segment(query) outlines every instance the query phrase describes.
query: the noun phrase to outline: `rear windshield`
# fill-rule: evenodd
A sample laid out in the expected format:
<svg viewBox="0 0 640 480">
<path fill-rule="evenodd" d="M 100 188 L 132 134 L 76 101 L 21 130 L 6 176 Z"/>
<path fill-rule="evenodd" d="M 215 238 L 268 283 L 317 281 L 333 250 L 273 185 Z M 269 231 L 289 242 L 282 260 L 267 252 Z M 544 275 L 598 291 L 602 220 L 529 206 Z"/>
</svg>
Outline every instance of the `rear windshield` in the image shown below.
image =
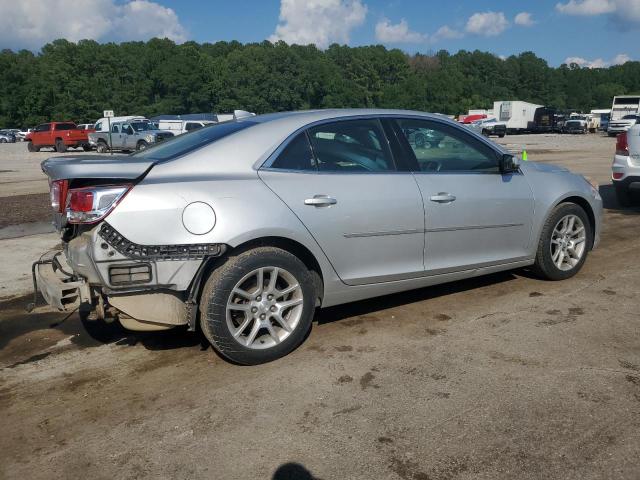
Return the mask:
<svg viewBox="0 0 640 480">
<path fill-rule="evenodd" d="M 636 119 L 639 117 L 636 115 L 626 115 L 621 118 L 623 119 Z"/>
<path fill-rule="evenodd" d="M 191 132 L 177 136 L 134 154 L 132 156 L 158 161 L 168 161 L 210 144 L 223 138 L 257 124 L 258 123 L 244 120 L 242 121 L 233 121 L 217 124 L 213 124 Z"/>
</svg>

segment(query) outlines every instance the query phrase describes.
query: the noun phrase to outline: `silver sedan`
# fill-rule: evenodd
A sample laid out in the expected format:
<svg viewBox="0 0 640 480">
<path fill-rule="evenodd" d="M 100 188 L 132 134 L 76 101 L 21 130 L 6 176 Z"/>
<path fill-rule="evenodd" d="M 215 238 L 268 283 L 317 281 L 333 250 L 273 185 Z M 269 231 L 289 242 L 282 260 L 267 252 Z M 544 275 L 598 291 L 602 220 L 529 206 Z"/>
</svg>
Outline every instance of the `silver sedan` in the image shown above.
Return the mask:
<svg viewBox="0 0 640 480">
<path fill-rule="evenodd" d="M 187 324 L 191 330 L 200 329 L 220 355 L 239 364 L 256 364 L 282 357 L 297 347 L 307 335 L 316 309 L 509 269 L 527 267 L 544 279 L 559 280 L 575 276 L 600 238 L 602 204 L 597 189 L 583 177 L 556 166 L 521 162 L 492 142 L 442 116 L 402 110 L 323 110 L 269 114 L 208 126 L 127 157 L 58 157 L 43 161 L 43 170 L 50 178 L 52 206 L 64 248 L 41 259 L 34 267 L 39 288 L 48 303 L 64 310 L 79 306 L 95 320 L 114 315 L 129 330 L 159 330 Z"/>
</svg>

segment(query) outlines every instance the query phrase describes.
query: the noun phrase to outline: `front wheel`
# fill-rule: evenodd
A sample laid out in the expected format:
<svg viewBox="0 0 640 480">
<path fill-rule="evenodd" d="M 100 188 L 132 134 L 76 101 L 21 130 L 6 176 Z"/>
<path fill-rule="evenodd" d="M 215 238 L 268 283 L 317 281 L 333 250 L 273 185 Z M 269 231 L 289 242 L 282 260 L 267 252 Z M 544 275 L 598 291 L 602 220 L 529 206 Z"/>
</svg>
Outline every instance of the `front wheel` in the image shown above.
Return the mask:
<svg viewBox="0 0 640 480">
<path fill-rule="evenodd" d="M 574 276 L 582 267 L 586 259 L 592 240 L 593 233 L 586 213 L 582 207 L 573 203 L 562 203 L 554 208 L 543 227 L 533 268 L 535 273 L 542 278 L 550 280 L 563 280 Z"/>
<path fill-rule="evenodd" d="M 138 142 L 136 148 L 137 151 L 146 150 L 144 149 L 148 148 L 148 144 L 146 141 L 142 140 Z"/>
<path fill-rule="evenodd" d="M 258 247 L 230 257 L 211 273 L 204 287 L 200 303 L 200 323 L 202 331 L 211 344 L 221 355 L 238 364 L 253 365 L 268 362 L 287 355 L 301 344 L 310 328 L 315 306 L 316 297 L 313 279 L 303 262 L 289 252 L 273 247 Z"/>
<path fill-rule="evenodd" d="M 109 149 L 108 148 L 107 144 L 104 142 L 99 142 L 96 149 L 98 153 L 107 153 Z"/>
<path fill-rule="evenodd" d="M 35 146 L 31 141 L 29 141 L 27 147 L 29 152 L 38 152 L 40 151 L 40 147 L 39 146 Z"/>
<path fill-rule="evenodd" d="M 0 143 L 7 143 L 7 140 L 4 138 L 0 138 Z"/>
</svg>

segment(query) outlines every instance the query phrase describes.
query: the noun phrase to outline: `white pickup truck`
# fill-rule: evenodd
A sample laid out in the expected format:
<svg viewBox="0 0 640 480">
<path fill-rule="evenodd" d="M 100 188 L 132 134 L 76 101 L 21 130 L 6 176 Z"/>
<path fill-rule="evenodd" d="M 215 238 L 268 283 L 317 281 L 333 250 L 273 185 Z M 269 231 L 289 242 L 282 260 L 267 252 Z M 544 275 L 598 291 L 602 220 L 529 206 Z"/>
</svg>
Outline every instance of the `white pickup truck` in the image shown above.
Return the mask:
<svg viewBox="0 0 640 480">
<path fill-rule="evenodd" d="M 174 136 L 172 132 L 158 129 L 155 124 L 147 120 L 124 121 L 111 123 L 111 134 L 106 130 L 92 132 L 88 134 L 89 144 L 97 149 L 98 153 L 103 153 L 116 150 L 125 151 L 142 150 L 153 144 L 166 140 Z"/>
<path fill-rule="evenodd" d="M 615 188 L 616 196 L 619 203 L 622 207 L 630 206 L 636 199 L 633 194 L 640 195 L 640 124 L 636 124 L 626 132 L 618 135 L 616 145 L 616 150 L 612 167 L 612 181 Z"/>
</svg>

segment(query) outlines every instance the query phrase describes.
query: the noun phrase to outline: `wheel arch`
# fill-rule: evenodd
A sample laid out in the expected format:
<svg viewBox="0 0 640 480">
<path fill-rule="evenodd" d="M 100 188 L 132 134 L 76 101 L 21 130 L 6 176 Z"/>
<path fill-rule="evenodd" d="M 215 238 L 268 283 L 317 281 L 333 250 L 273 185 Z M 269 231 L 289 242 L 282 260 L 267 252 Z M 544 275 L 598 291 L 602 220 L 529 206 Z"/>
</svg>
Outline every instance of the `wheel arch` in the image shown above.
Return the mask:
<svg viewBox="0 0 640 480">
<path fill-rule="evenodd" d="M 555 204 L 554 208 L 564 203 L 572 203 L 576 204 L 582 208 L 587 215 L 591 229 L 592 237 L 590 241 L 589 250 L 593 249 L 593 243 L 596 230 L 596 221 L 594 212 L 592 207 L 588 200 L 583 197 L 574 195 L 575 196 L 569 196 L 562 199 Z"/>
<path fill-rule="evenodd" d="M 255 248 L 268 246 L 282 249 L 294 255 L 303 262 L 312 275 L 316 291 L 317 299 L 317 304 L 321 305 L 324 295 L 324 275 L 320 264 L 311 250 L 301 243 L 295 240 L 286 237 L 278 236 L 265 236 L 248 240 L 228 250 L 226 256 L 243 252 Z"/>
</svg>

